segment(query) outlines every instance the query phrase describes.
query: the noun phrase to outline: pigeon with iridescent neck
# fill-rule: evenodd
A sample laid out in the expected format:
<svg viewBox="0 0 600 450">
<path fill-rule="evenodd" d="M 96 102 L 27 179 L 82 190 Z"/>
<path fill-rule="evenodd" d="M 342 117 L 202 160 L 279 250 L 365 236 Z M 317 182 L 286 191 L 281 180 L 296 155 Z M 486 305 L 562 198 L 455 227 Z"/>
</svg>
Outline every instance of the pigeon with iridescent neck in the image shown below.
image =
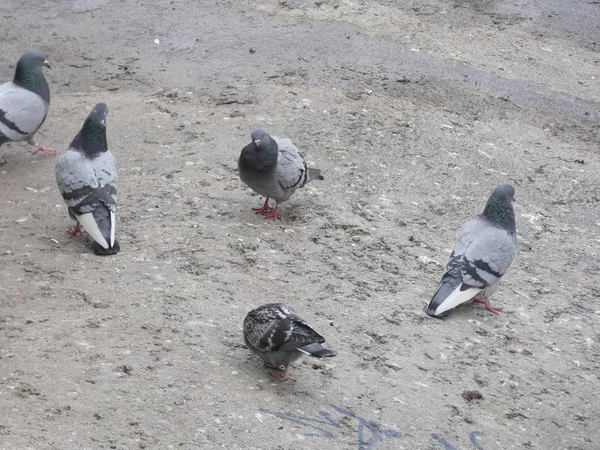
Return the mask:
<svg viewBox="0 0 600 450">
<path fill-rule="evenodd" d="M 107 147 L 106 128 L 107 104 L 97 103 L 85 121 L 83 126 L 66 151 L 56 159 L 56 178 L 59 189 L 68 207 L 69 216 L 77 221 L 77 225 L 68 231 L 71 235 L 82 234 L 82 227 L 93 239 L 92 248 L 96 254 L 105 255 L 116 254 L 120 249 L 119 243 L 115 238 L 115 214 L 117 210 L 117 171 L 114 157 Z"/>
<path fill-rule="evenodd" d="M 472 299 L 476 302 L 483 303 L 485 308 L 497 315 L 501 308 L 491 306 L 490 297 L 497 289 L 502 277 L 506 273 L 513 261 L 517 250 L 516 226 L 513 205 L 515 190 L 512 185 L 499 185 L 490 196 L 483 213 L 479 217 L 464 224 L 460 231 L 453 251 L 447 264 L 440 283 L 433 297 L 425 308 L 425 312 L 429 315 L 437 317 L 447 316 L 457 306 Z"/>
<path fill-rule="evenodd" d="M 24 54 L 18 61 L 13 81 L 0 85 L 0 145 L 7 142 L 25 140 L 36 148 L 34 153 L 43 152 L 50 155 L 56 154 L 54 151 L 37 143 L 34 136 L 46 119 L 50 101 L 50 93 L 48 84 L 42 71 L 43 66 L 50 67 L 45 56 L 40 50 L 31 50 Z"/>
<path fill-rule="evenodd" d="M 253 190 L 266 198 L 264 205 L 259 208 L 252 208 L 257 214 L 261 214 L 266 218 L 276 219 L 279 203 L 287 201 L 296 190 L 303 187 L 309 182 L 315 179 L 324 180 L 319 169 L 309 168 L 300 152 L 290 139 L 284 138 L 279 139 L 269 135 L 264 129 L 256 129 L 251 134 L 252 142 L 243 148 L 238 161 L 238 169 L 241 180 Z M 270 210 L 268 202 L 271 197 L 276 201 L 275 209 Z"/>
<path fill-rule="evenodd" d="M 266 366 L 279 372 L 274 378 L 279 381 L 291 380 L 288 370 L 290 363 L 298 359 L 304 354 L 322 358 L 335 356 L 337 354 L 321 345 L 326 340 L 313 329 L 302 319 L 298 316 L 292 308 L 282 303 L 270 303 L 257 308 L 249 312 L 245 318 L 243 325 L 244 340 L 248 348 L 262 359 Z"/>
</svg>

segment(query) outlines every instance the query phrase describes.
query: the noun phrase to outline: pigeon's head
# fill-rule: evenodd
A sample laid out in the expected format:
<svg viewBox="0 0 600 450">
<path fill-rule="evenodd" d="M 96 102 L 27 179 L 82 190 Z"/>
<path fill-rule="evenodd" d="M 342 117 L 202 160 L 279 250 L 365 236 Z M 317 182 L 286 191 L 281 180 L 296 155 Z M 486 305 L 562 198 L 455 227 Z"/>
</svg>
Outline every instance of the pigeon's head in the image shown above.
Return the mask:
<svg viewBox="0 0 600 450">
<path fill-rule="evenodd" d="M 106 127 L 106 118 L 108 111 L 107 105 L 103 103 L 97 103 L 94 107 L 86 119 L 81 130 L 71 143 L 71 147 L 78 149 L 91 156 L 103 152 L 107 150 Z"/>
<path fill-rule="evenodd" d="M 50 68 L 49 64 L 44 53 L 39 50 L 30 50 L 23 55 L 18 62 L 17 67 L 24 68 L 40 68 L 44 66 Z"/>
<path fill-rule="evenodd" d="M 256 146 L 260 150 L 266 150 L 271 146 L 272 140 L 271 136 L 263 129 L 256 129 L 251 133 L 251 137 L 252 141 Z"/>
<path fill-rule="evenodd" d="M 500 197 L 510 201 L 513 202 L 515 201 L 515 190 L 513 186 L 506 184 L 502 184 L 504 185 L 499 185 L 494 191 L 492 195 L 493 196 Z"/>
<path fill-rule="evenodd" d="M 104 103 L 97 103 L 94 107 L 89 115 L 89 118 L 99 122 L 102 126 L 106 127 L 106 117 L 108 113 L 108 106 Z"/>
<path fill-rule="evenodd" d="M 515 190 L 513 186 L 505 184 L 497 187 L 489 198 L 483 213 L 483 216 L 498 226 L 500 226 L 510 231 L 515 231 L 516 227 L 513 206 L 512 204 L 515 199 Z"/>
</svg>

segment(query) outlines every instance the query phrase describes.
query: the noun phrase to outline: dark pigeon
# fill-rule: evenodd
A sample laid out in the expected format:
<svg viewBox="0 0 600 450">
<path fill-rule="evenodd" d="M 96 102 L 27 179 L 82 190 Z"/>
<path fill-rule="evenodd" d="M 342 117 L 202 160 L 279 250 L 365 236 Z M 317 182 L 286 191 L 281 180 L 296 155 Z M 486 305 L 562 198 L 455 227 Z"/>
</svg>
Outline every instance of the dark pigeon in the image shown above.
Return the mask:
<svg viewBox="0 0 600 450">
<path fill-rule="evenodd" d="M 245 342 L 249 349 L 259 356 L 269 368 L 275 369 L 281 372 L 274 378 L 280 381 L 292 379 L 288 372 L 289 365 L 304 354 L 319 357 L 331 357 L 337 354 L 321 345 L 326 340 L 308 325 L 304 320 L 297 316 L 292 308 L 282 303 L 272 303 L 264 305 L 249 312 L 245 318 L 243 328 Z"/>
</svg>

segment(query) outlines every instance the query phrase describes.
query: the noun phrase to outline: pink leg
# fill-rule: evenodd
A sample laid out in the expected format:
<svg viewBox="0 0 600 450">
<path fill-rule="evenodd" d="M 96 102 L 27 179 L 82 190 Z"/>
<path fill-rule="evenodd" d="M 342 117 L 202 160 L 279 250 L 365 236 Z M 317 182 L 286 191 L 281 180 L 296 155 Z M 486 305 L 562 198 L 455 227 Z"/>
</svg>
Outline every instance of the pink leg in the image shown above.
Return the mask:
<svg viewBox="0 0 600 450">
<path fill-rule="evenodd" d="M 484 309 L 488 310 L 494 314 L 499 315 L 500 311 L 502 311 L 502 307 L 492 307 L 489 299 L 485 299 L 478 297 L 476 297 L 472 299 L 474 302 L 484 304 Z"/>
<path fill-rule="evenodd" d="M 277 365 L 275 364 L 271 364 L 265 363 L 264 366 L 270 369 L 278 370 L 281 371 L 285 370 L 284 366 Z"/>
<path fill-rule="evenodd" d="M 265 202 L 263 206 L 259 208 L 252 208 L 253 212 L 254 210 L 256 214 L 265 214 L 269 212 L 269 206 L 268 204 L 269 198 L 266 198 Z"/>
<path fill-rule="evenodd" d="M 43 152 L 48 155 L 55 155 L 56 153 L 55 151 L 42 145 L 38 144 L 36 150 L 32 153 L 35 154 L 36 154 L 40 152 Z"/>
<path fill-rule="evenodd" d="M 268 219 L 273 218 L 271 219 L 276 219 L 278 211 L 278 206 L 277 204 L 275 208 L 271 213 L 265 214 L 263 216 L 264 219 Z"/>
<path fill-rule="evenodd" d="M 81 228 L 79 223 L 77 223 L 77 225 L 72 227 L 67 230 L 67 233 L 73 236 L 79 235 L 83 235 L 84 234 L 84 230 Z"/>
</svg>

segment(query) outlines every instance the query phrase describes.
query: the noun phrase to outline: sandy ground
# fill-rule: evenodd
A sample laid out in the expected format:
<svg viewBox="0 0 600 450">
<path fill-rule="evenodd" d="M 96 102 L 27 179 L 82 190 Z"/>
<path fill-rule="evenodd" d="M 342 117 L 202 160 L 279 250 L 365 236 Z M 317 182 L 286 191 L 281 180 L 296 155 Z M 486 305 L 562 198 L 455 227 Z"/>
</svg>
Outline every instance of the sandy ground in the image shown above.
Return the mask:
<svg viewBox="0 0 600 450">
<path fill-rule="evenodd" d="M 16 60 L 27 49 L 40 46 L 54 66 L 47 73 L 53 96 L 49 116 L 37 140 L 61 152 L 66 148 L 95 102 L 109 103 L 109 145 L 120 167 L 118 234 L 123 252 L 107 259 L 93 255 L 85 239 L 64 233 L 71 224 L 54 181 L 54 158 L 30 154 L 33 148 L 21 143 L 2 146 L 0 235 L 0 449 L 7 449 L 503 449 L 600 449 L 599 171 L 600 77 L 598 1 L 426 1 L 260 0 L 256 1 L 6 0 L 0 4 L 0 79 L 11 80 Z M 421 309 L 434 291 L 460 225 L 480 212 L 497 183 L 516 185 L 519 255 L 492 302 L 505 310 L 499 317 L 469 303 L 445 321 L 426 317 Z M 312 183 L 283 205 L 281 221 L 265 221 L 250 212 L 263 201 L 238 181 L 236 160 L 252 129 L 259 126 L 295 140 L 310 162 L 323 170 L 325 181 Z M 306 358 L 291 368 L 296 382 L 276 383 L 243 344 L 241 325 L 247 311 L 265 302 L 287 301 L 324 336 L 339 356 L 323 361 Z M 470 398 L 464 391 L 477 391 L 482 398 Z"/>
</svg>

